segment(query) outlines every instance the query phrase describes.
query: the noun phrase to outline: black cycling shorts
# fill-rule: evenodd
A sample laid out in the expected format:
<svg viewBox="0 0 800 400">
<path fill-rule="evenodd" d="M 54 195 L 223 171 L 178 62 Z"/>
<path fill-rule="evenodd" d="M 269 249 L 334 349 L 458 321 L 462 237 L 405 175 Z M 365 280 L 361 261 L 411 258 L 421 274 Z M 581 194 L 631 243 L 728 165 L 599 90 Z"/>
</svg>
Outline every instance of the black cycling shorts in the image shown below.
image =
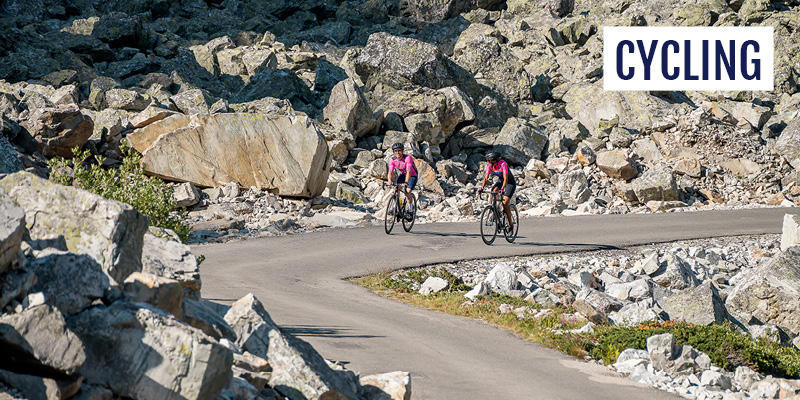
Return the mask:
<svg viewBox="0 0 800 400">
<path fill-rule="evenodd" d="M 504 190 L 503 191 L 503 196 L 511 198 L 515 192 L 516 188 L 516 185 L 508 183 L 507 183 Z M 493 187 L 493 191 L 498 190 L 502 187 L 502 183 L 498 181 Z"/>
</svg>

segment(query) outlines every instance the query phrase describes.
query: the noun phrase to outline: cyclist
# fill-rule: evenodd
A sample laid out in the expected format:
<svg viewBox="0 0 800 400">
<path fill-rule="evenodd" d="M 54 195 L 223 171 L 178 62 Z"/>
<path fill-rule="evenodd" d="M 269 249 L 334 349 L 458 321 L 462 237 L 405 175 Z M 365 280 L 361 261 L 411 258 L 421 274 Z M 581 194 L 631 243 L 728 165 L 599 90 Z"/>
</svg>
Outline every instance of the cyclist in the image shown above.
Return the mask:
<svg viewBox="0 0 800 400">
<path fill-rule="evenodd" d="M 511 232 L 514 232 L 513 222 L 510 209 L 510 200 L 514 193 L 516 188 L 516 184 L 513 175 L 509 170 L 507 162 L 501 159 L 499 153 L 493 151 L 486 154 L 487 168 L 481 187 L 478 192 L 482 192 L 490 175 L 503 178 L 495 183 L 492 188 L 492 192 L 499 189 L 503 194 L 503 206 L 505 214 L 508 220 L 508 226 Z"/>
<path fill-rule="evenodd" d="M 406 183 L 405 195 L 407 200 L 408 210 L 410 214 L 414 213 L 413 205 L 414 196 L 411 192 L 414 188 L 417 182 L 418 177 L 417 170 L 412 157 L 404 154 L 404 145 L 400 142 L 392 144 L 393 155 L 389 163 L 387 181 L 392 182 L 392 173 L 396 168 L 399 174 L 395 183 L 397 184 Z"/>
</svg>

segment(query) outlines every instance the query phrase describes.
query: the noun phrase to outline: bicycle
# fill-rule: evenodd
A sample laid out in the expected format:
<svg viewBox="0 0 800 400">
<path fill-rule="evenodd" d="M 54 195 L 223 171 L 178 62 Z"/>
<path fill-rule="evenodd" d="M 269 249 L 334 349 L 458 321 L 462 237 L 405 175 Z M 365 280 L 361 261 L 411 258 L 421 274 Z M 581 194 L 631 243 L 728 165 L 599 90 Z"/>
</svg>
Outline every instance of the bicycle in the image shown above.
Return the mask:
<svg viewBox="0 0 800 400">
<path fill-rule="evenodd" d="M 481 238 L 485 244 L 490 245 L 493 243 L 497 235 L 498 231 L 503 230 L 503 234 L 507 242 L 513 243 L 517 236 L 519 227 L 519 213 L 514 203 L 509 205 L 513 221 L 513 230 L 509 228 L 508 221 L 503 208 L 501 191 L 495 190 L 486 193 L 491 195 L 491 203 L 484 208 L 481 214 L 480 224 Z"/>
<path fill-rule="evenodd" d="M 394 183 L 390 185 L 394 187 L 394 192 L 387 205 L 384 221 L 385 232 L 390 235 L 396 221 L 397 222 L 402 221 L 404 231 L 410 232 L 414 224 L 416 217 L 417 203 L 417 199 L 414 197 L 413 211 L 409 212 L 407 209 L 407 200 L 405 194 L 399 189 L 402 187 L 406 187 L 406 183 L 394 184 Z"/>
</svg>

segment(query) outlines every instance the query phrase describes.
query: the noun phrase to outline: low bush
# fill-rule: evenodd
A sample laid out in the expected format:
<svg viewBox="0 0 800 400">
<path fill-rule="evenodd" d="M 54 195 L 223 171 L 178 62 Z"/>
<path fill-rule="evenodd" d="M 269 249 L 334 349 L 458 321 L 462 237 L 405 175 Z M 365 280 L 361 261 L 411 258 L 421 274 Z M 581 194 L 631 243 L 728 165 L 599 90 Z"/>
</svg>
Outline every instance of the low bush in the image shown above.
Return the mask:
<svg viewBox="0 0 800 400">
<path fill-rule="evenodd" d="M 596 359 L 603 359 L 605 363 L 614 363 L 621 351 L 628 348 L 646 349 L 646 341 L 649 336 L 665 333 L 673 333 L 677 345 L 689 345 L 709 355 L 714 365 L 730 370 L 741 365 L 748 366 L 761 373 L 790 378 L 800 378 L 800 350 L 761 338 L 755 339 L 748 335 L 737 332 L 731 324 L 704 326 L 699 326 L 681 322 L 669 322 L 659 323 L 649 322 L 633 328 L 625 328 L 617 326 L 604 326 L 595 328 L 596 343 L 589 351 Z"/>
<path fill-rule="evenodd" d="M 183 242 L 187 241 L 190 229 L 184 222 L 186 218 L 186 211 L 173 212 L 176 202 L 173 196 L 173 189 L 159 178 L 146 176 L 143 169 L 139 164 L 141 157 L 137 152 L 123 143 L 121 147 L 123 154 L 122 165 L 118 168 L 106 168 L 102 166 L 105 160 L 103 156 L 94 156 L 94 163 L 87 162 L 90 156 L 89 150 L 73 149 L 74 158 L 69 160 L 59 157 L 51 159 L 48 163 L 51 168 L 50 179 L 60 184 L 77 187 L 110 199 L 126 203 L 148 217 L 151 225 L 175 231 Z"/>
</svg>

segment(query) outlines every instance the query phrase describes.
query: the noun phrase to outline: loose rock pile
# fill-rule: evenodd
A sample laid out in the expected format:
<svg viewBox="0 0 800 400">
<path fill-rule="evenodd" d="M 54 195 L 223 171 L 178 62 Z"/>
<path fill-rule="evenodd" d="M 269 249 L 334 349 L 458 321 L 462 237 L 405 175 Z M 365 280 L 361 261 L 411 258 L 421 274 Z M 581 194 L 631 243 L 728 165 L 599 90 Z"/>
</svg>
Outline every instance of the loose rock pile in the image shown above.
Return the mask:
<svg viewBox="0 0 800 400">
<path fill-rule="evenodd" d="M 253 201 L 235 199 L 236 216 L 231 219 L 209 206 L 219 197 L 207 192 L 193 217 L 202 238 L 295 232 L 322 226 L 359 225 L 372 217 L 380 219 L 387 192 L 377 183 L 386 173 L 390 145 L 399 141 L 419 161 L 422 214 L 427 221 L 470 218 L 478 206 L 470 196 L 482 172 L 482 154 L 494 149 L 510 162 L 519 183 L 520 209 L 527 215 L 648 212 L 671 210 L 794 204 L 800 199 L 798 93 L 798 9 L 793 2 L 741 2 L 690 4 L 677 0 L 606 3 L 590 0 L 506 1 L 418 0 L 191 1 L 178 4 L 162 1 L 88 2 L 14 0 L 0 4 L 0 131 L 0 174 L 26 170 L 45 178 L 47 157 L 68 156 L 75 145 L 105 157 L 109 167 L 119 163 L 123 138 L 140 151 L 148 173 L 214 190 L 237 184 L 240 193 L 253 189 Z M 602 29 L 603 25 L 775 26 L 775 92 L 605 92 L 602 88 Z M 264 191 L 270 193 L 265 207 L 256 204 Z M 371 215 L 349 214 L 331 204 Z"/>
<path fill-rule="evenodd" d="M 492 260 L 468 261 L 429 267 L 443 267 L 473 289 L 465 294 L 468 304 L 478 296 L 495 293 L 523 298 L 537 307 L 516 307 L 506 304 L 500 306 L 501 312 L 514 312 L 519 318 L 550 316 L 555 305 L 570 306 L 576 310 L 576 314 L 564 314 L 562 318 L 586 323 L 582 328 L 569 331 L 574 333 L 593 332 L 593 324 L 609 323 L 633 328 L 647 321 L 682 321 L 701 326 L 730 322 L 740 332 L 800 349 L 800 244 L 797 234 L 800 224 L 799 216 L 786 214 L 783 235 L 716 238 L 647 246 L 626 250 L 605 250 L 585 253 Z M 676 346 L 671 333 L 652 337 L 647 341 L 647 350 L 626 349 L 613 366 L 633 379 L 690 398 L 785 398 L 800 394 L 800 381 L 761 376 L 746 366 L 739 366 L 734 373 L 713 366 L 708 356 L 689 346 Z M 411 288 L 423 294 L 435 293 L 447 289 L 447 280 L 432 277 Z"/>
<path fill-rule="evenodd" d="M 198 262 L 173 231 L 148 227 L 147 219 L 131 207 L 75 188 L 61 186 L 26 172 L 17 172 L 0 179 L 0 349 L 0 397 L 15 399 L 110 399 L 120 397 L 138 399 L 310 399 L 323 398 L 362 399 L 410 399 L 410 375 L 404 372 L 361 377 L 323 358 L 313 347 L 279 328 L 252 293 L 227 307 L 202 299 Z"/>
</svg>

